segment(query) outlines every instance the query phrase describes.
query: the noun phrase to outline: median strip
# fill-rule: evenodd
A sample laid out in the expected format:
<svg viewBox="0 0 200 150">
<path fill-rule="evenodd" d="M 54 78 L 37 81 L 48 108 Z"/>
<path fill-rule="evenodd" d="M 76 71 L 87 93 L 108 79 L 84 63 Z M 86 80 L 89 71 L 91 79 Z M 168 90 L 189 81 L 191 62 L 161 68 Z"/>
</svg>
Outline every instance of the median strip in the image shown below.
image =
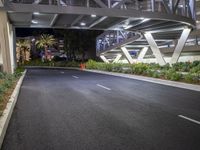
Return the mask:
<svg viewBox="0 0 200 150">
<path fill-rule="evenodd" d="M 195 120 L 188 117 L 181 115 L 177 115 L 180 117 L 187 120 L 200 125 L 200 121 Z"/>
<path fill-rule="evenodd" d="M 107 90 L 111 90 L 111 89 L 100 84 L 96 84 L 97 86 L 103 88 Z"/>
<path fill-rule="evenodd" d="M 74 76 L 71 77 L 78 79 L 80 77 Z"/>
</svg>

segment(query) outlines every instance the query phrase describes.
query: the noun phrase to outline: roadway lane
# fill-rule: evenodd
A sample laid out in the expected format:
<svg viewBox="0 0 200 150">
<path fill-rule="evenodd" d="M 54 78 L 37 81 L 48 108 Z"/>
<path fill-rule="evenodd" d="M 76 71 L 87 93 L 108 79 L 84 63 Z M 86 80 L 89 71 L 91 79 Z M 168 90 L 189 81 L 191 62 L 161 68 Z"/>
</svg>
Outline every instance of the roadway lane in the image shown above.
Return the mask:
<svg viewBox="0 0 200 150">
<path fill-rule="evenodd" d="M 14 110 L 3 145 L 2 150 L 199 150 L 200 148 L 200 111 L 200 92 L 160 85 L 142 81 L 87 72 L 72 70 L 29 69 L 22 86 L 18 101 Z"/>
</svg>

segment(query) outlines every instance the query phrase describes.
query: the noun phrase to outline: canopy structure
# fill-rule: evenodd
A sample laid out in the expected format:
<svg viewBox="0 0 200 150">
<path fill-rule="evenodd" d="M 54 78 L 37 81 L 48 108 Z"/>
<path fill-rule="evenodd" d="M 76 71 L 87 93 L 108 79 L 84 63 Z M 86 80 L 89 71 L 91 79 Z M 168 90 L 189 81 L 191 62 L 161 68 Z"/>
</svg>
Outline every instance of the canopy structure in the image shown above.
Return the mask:
<svg viewBox="0 0 200 150">
<path fill-rule="evenodd" d="M 97 56 L 103 55 L 104 58 L 109 57 L 113 59 L 120 55 L 126 58 L 128 57 L 124 54 L 125 50 L 129 51 L 130 48 L 141 52 L 142 49 L 148 47 L 161 65 L 165 64 L 160 51 L 160 46 L 164 44 L 165 46 L 175 44 L 178 50 L 175 52 L 182 50 L 185 43 L 189 34 L 191 30 L 195 28 L 196 20 L 196 5 L 199 5 L 199 2 L 195 2 L 195 0 L 7 0 L 1 0 L 0 5 L 1 13 L 5 13 L 7 20 L 12 27 L 23 27 L 46 28 L 76 29 L 99 30 L 105 30 L 105 32 L 97 38 Z M 125 54 L 131 55 L 131 51 Z M 177 58 L 172 61 L 175 62 Z M 184 44 L 179 44 L 177 43 L 184 43 Z"/>
</svg>

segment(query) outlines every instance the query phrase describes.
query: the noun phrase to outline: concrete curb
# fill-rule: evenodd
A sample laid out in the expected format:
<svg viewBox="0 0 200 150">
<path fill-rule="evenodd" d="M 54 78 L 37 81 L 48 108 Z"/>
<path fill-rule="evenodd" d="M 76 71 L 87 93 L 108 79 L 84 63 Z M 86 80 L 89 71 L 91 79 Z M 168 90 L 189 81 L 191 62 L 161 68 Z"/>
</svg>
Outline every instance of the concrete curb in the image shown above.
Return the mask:
<svg viewBox="0 0 200 150">
<path fill-rule="evenodd" d="M 123 77 L 126 78 L 139 80 L 143 81 L 150 82 L 158 84 L 170 86 L 180 88 L 196 91 L 200 91 L 200 85 L 197 85 L 185 83 L 173 81 L 166 80 L 154 78 L 142 76 L 134 75 L 119 73 L 110 72 L 95 70 L 90 70 L 86 69 L 83 71 L 98 73 L 102 74 L 111 75 L 119 77 Z"/>
<path fill-rule="evenodd" d="M 21 86 L 26 73 L 26 71 L 24 71 L 22 75 L 17 83 L 17 84 L 10 98 L 4 111 L 3 112 L 2 116 L 0 118 L 0 148 L 1 148 L 3 141 L 3 140 L 5 136 L 8 125 L 12 114 L 14 108 L 17 101 L 18 96 L 20 91 L 20 88 Z"/>
</svg>

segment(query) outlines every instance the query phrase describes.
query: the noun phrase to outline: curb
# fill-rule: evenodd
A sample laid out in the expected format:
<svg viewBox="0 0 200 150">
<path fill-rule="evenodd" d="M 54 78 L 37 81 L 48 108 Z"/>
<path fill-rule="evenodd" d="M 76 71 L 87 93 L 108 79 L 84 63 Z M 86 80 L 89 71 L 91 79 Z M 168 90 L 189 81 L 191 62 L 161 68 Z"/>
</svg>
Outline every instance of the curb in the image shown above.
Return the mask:
<svg viewBox="0 0 200 150">
<path fill-rule="evenodd" d="M 185 83 L 173 81 L 160 79 L 148 77 L 136 75 L 125 74 L 121 73 L 117 73 L 102 71 L 96 70 L 92 70 L 84 69 L 84 71 L 97 73 L 109 75 L 120 77 L 122 77 L 132 79 L 144 81 L 158 84 L 165 85 L 178 88 L 186 89 L 196 91 L 198 91 L 199 93 L 200 89 L 200 85 L 197 85 Z"/>
<path fill-rule="evenodd" d="M 2 116 L 0 118 L 0 148 L 1 148 L 3 141 L 3 140 L 5 136 L 8 125 L 12 114 L 14 108 L 17 101 L 18 96 L 20 91 L 20 88 L 21 86 L 26 73 L 26 70 L 25 70 L 17 83 L 17 84 L 8 102 L 4 111 L 3 112 Z"/>
</svg>

